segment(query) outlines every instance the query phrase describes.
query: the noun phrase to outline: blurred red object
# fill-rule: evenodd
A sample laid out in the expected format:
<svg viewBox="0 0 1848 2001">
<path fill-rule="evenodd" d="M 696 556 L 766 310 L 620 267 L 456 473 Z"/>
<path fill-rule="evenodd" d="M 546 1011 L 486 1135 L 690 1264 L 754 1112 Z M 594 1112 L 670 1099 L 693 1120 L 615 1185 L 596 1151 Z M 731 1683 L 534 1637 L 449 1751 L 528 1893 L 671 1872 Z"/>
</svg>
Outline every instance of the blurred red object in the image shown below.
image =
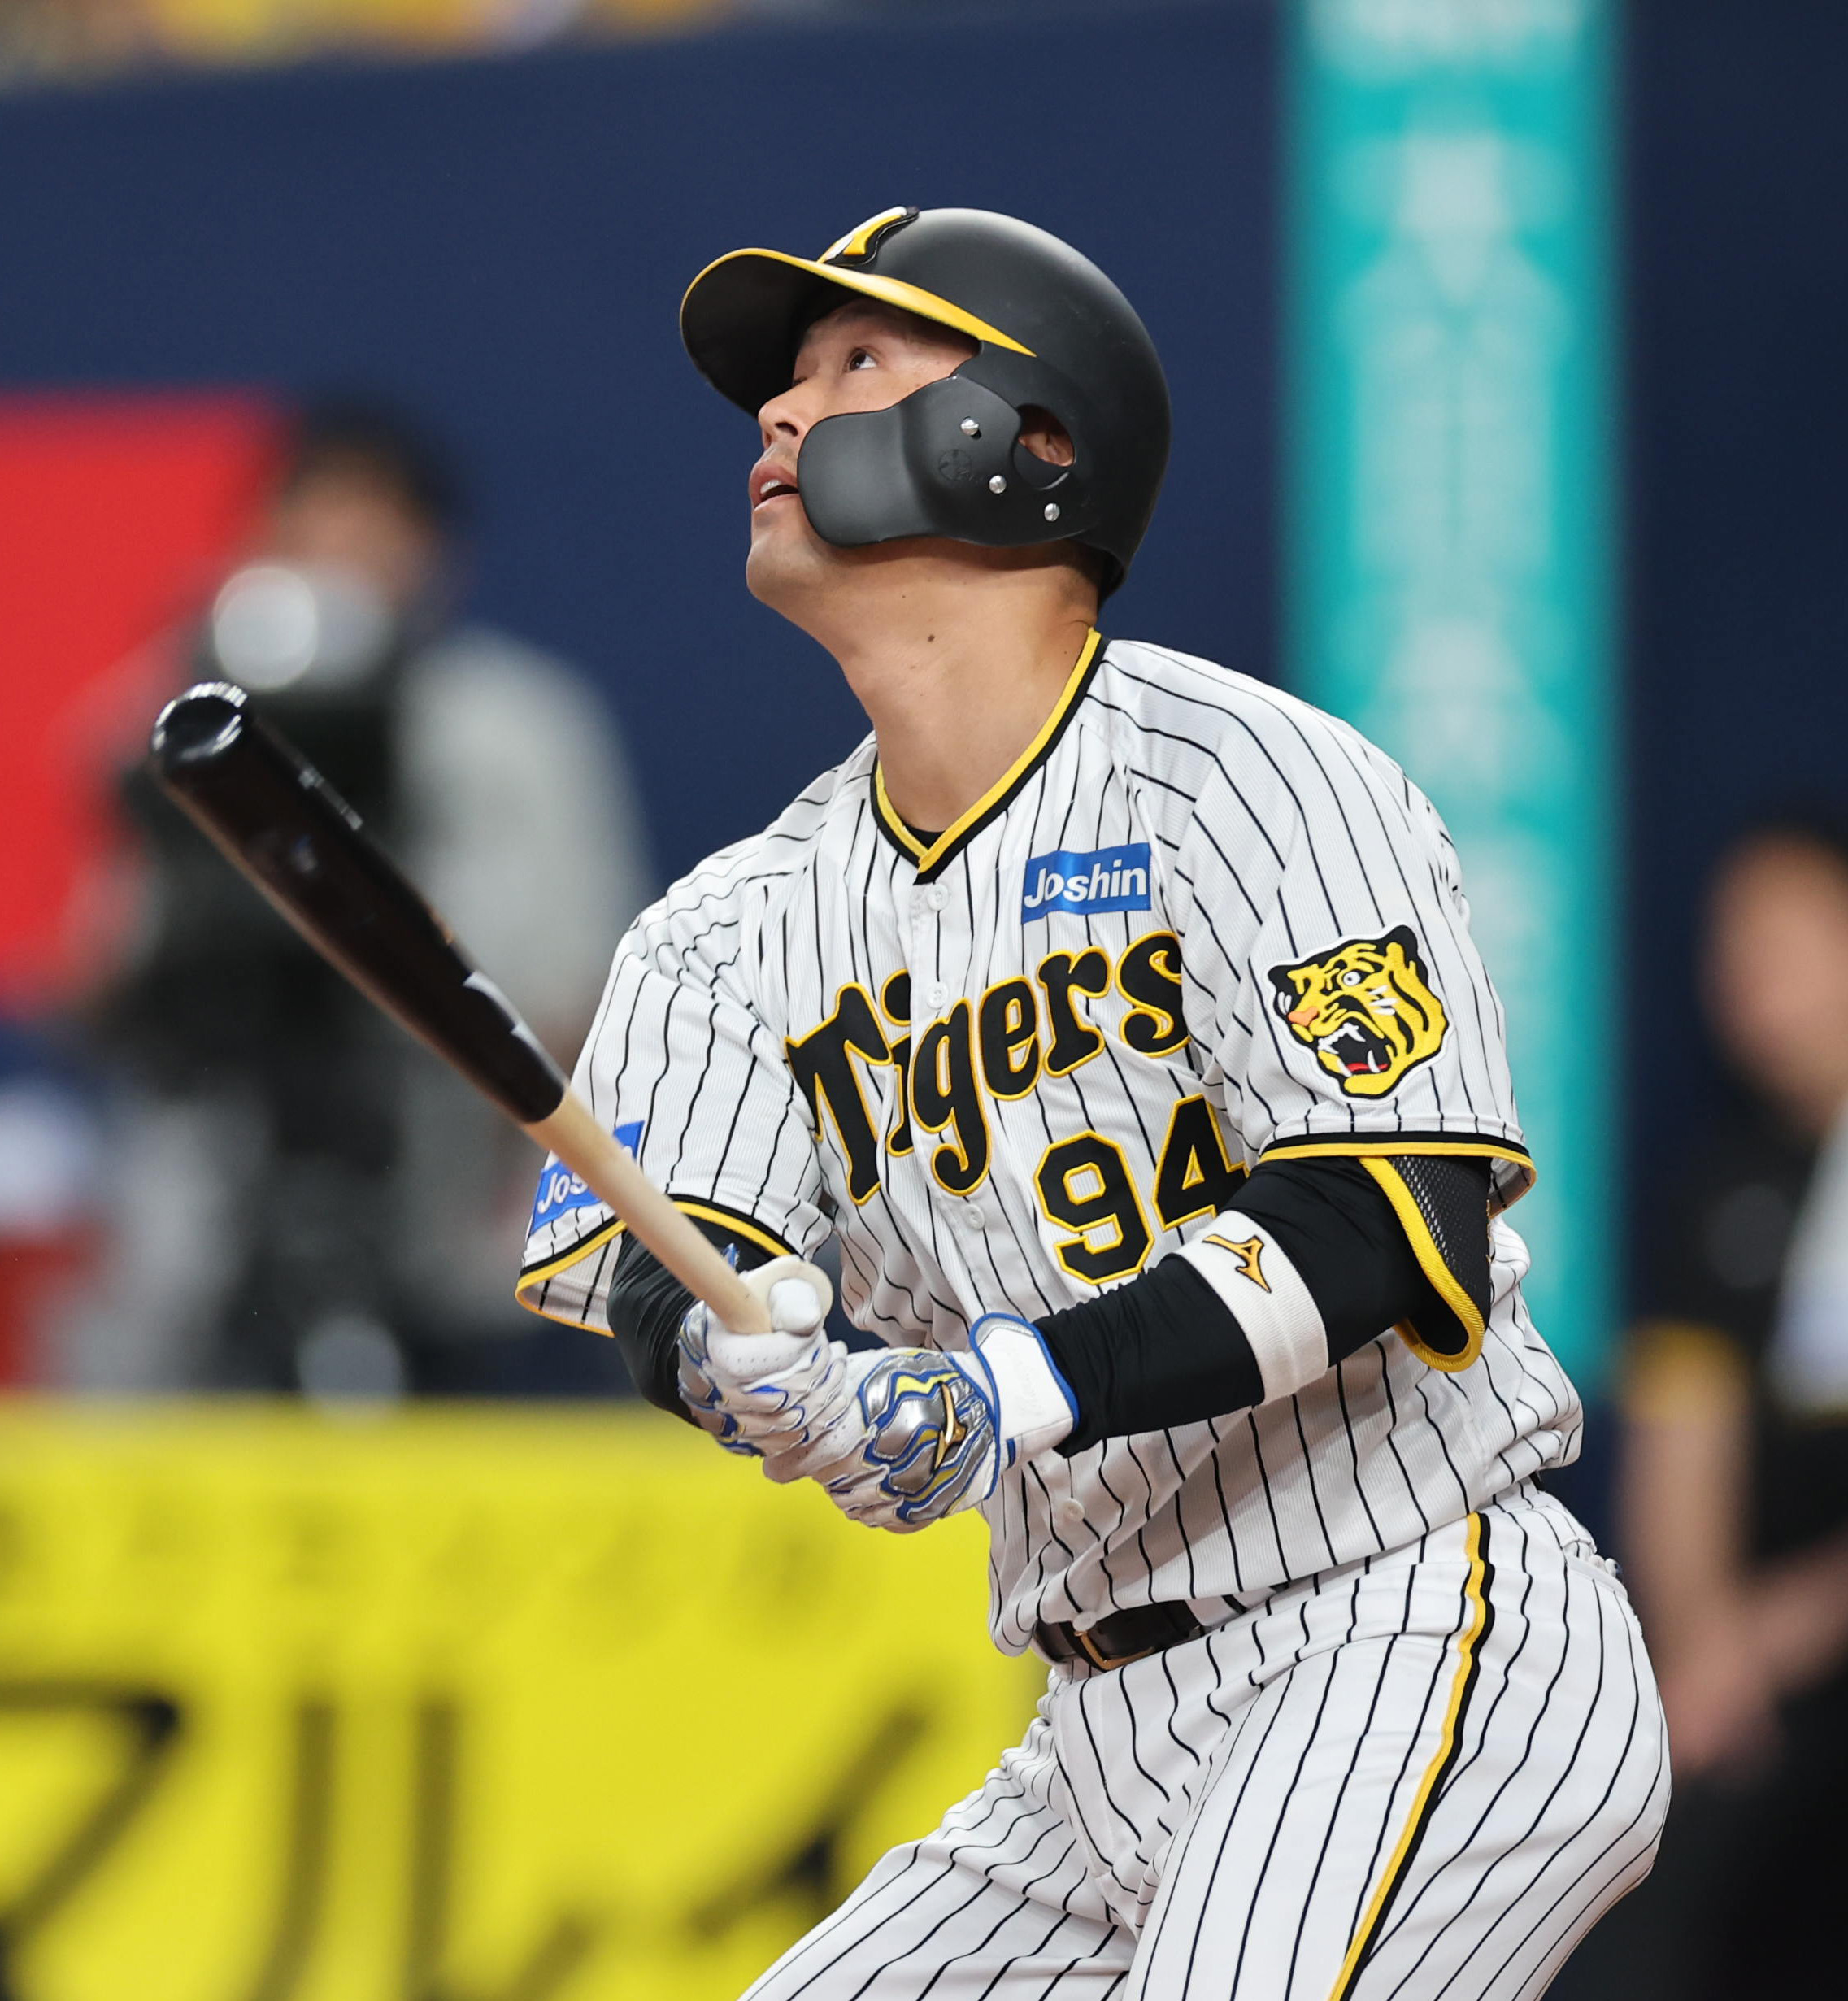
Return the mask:
<svg viewBox="0 0 1848 2001">
<path fill-rule="evenodd" d="M 75 998 L 98 976 L 112 946 L 111 884 L 122 858 L 111 795 L 116 776 L 186 668 L 172 635 L 202 607 L 242 541 L 275 462 L 280 426 L 274 410 L 251 394 L 34 394 L 0 398 L 0 672 L 10 742 L 4 779 L 6 836 L 0 842 L 0 1012 L 35 1016 Z"/>
<path fill-rule="evenodd" d="M 86 1275 L 100 1247 L 100 1229 L 91 1224 L 40 1238 L 0 1238 L 0 1387 L 12 1388 L 42 1382 L 46 1376 L 45 1331 L 70 1288 Z"/>
</svg>

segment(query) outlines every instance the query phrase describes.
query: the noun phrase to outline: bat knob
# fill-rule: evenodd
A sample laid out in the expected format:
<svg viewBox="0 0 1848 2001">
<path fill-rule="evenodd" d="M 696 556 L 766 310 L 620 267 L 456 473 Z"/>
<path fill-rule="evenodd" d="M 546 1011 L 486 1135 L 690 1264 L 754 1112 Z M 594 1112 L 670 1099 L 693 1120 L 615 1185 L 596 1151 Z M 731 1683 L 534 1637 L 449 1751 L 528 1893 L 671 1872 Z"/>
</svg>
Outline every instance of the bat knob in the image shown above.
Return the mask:
<svg viewBox="0 0 1848 2001">
<path fill-rule="evenodd" d="M 166 705 L 157 719 L 150 737 L 150 751 L 162 771 L 169 773 L 185 766 L 209 760 L 230 748 L 241 732 L 247 697 L 243 689 L 228 682 L 199 683 Z"/>
</svg>

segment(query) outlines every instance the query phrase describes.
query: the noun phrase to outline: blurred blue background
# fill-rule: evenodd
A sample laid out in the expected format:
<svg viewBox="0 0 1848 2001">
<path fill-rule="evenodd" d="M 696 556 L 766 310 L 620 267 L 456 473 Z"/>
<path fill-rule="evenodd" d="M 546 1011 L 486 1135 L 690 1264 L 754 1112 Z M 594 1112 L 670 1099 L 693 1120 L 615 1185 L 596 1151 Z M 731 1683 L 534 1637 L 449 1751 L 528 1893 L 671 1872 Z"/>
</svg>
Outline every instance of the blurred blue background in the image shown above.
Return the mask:
<svg viewBox="0 0 1848 2001">
<path fill-rule="evenodd" d="M 1540 1170 L 1562 1194 L 1541 1229 L 1597 1236 L 1596 1271 L 1544 1319 L 1594 1390 L 1583 1464 L 1559 1485 L 1634 1569 L 1681 1742 L 1717 1742 L 1715 1824 L 1807 1829 L 1806 1863 L 1839 1869 L 1842 1834 L 1777 1793 L 1778 1770 L 1848 1783 L 1848 1413 L 1778 1402 L 1792 1233 L 1848 1242 L 1848 1218 L 1811 1203 L 1820 1163 L 1848 1138 L 1848 1096 L 1793 1125 L 1711 941 L 1777 902 L 1765 878 L 1714 916 L 1742 833 L 1796 815 L 1823 864 L 1777 957 L 1748 965 L 1831 1077 L 1848 1042 L 1848 500 L 1846 10 L 1792 0 L 0 0 L 0 677 L 15 740 L 0 855 L 0 1385 L 124 1392 L 207 1389 L 609 1397 L 626 1386 L 607 1343 L 514 1316 L 506 1300 L 536 1160 L 352 1020 L 292 1079 L 173 1088 L 188 1006 L 146 972 L 163 921 L 124 775 L 155 703 L 209 659 L 227 589 L 309 546 L 278 476 L 302 407 L 385 411 L 431 445 L 433 487 L 391 533 L 417 614 L 393 644 L 476 693 L 473 744 L 446 744 L 456 820 L 504 829 L 517 872 L 431 841 L 426 876 L 495 972 L 562 1046 L 580 1034 L 616 928 L 651 888 L 765 820 L 865 727 L 831 662 L 742 589 L 751 424 L 698 380 L 676 336 L 681 291 L 710 259 L 748 243 L 811 253 L 894 202 L 1004 208 L 1065 236 L 1114 275 L 1146 318 L 1170 373 L 1177 445 L 1153 533 L 1105 624 L 1367 711 L 1302 635 L 1346 610 L 1304 547 L 1308 435 L 1337 453 L 1314 532 L 1338 542 L 1360 463 L 1313 357 L 1353 332 L 1314 290 L 1329 217 L 1303 194 L 1315 146 L 1311 29 L 1375 37 L 1386 80 L 1441 133 L 1505 111 L 1481 76 L 1531 31 L 1590 47 L 1550 179 L 1516 108 L 1502 122 L 1533 236 L 1577 231 L 1581 423 L 1547 491 L 1583 565 L 1583 740 L 1570 742 L 1588 888 L 1552 958 L 1589 968 L 1580 1039 L 1561 981 L 1546 1043 L 1513 1020 L 1514 1078 L 1565 1077 Z M 1752 1653 L 1776 1590 L 1833 1624 L 1800 1675 L 1769 1661 L 1755 1696 L 1785 1764 L 1737 1768 L 1681 1666 Z M 1720 1859 L 1655 1905 L 1688 1940 L 1742 1868 L 1689 1820 L 1675 1852 Z M 1741 1466 L 1687 1562 L 1700 1616 L 1678 1621 L 1663 1549 Z M 1575 1993 L 1694 1995 L 1643 1977 L 1668 1960 L 1660 1941 Z M 359 705 L 345 748 L 361 790 L 385 724 Z M 1431 780 L 1464 850 L 1497 829 Z M 1437 178 L 1424 194 L 1467 237 L 1471 189 Z M 1337 191 L 1353 218 L 1384 212 L 1363 164 Z M 550 964 L 531 930 L 582 931 L 589 946 Z M 1781 1204 L 1782 1223 L 1741 1252 L 1728 1230 Z M 308 1117 L 301 1099 L 346 1135 L 336 1174 Z M 1648 1330 L 1667 1317 L 1702 1338 L 1668 1354 Z M 382 1137 L 342 1110 L 355 1100 L 398 1120 Z M 1753 1480 L 1800 1466 L 1801 1501 Z M 1828 1310 L 1848 1357 L 1848 1278 Z M 520 784 L 494 795 L 497 749 Z"/>
<path fill-rule="evenodd" d="M 416 62 L 265 45 L 305 60 L 216 72 L 186 68 L 177 29 L 148 76 L 116 47 L 112 80 L 14 90 L 0 119 L 1 393 L 250 391 L 276 402 L 354 387 L 390 400 L 446 441 L 476 500 L 462 570 L 469 611 L 576 663 L 612 700 L 627 733 L 659 876 L 751 829 L 859 736 L 861 720 L 828 662 L 737 587 L 750 428 L 693 376 L 674 330 L 678 294 L 703 261 L 744 241 L 812 249 L 891 200 L 1007 207 L 1071 237 L 1120 278 L 1153 328 L 1173 381 L 1179 439 L 1155 533 L 1109 624 L 1279 677 L 1281 329 L 1288 116 L 1283 12 L 1259 0 L 837 11 L 673 40 L 586 39 L 620 14 L 558 15 L 575 37 L 536 50 Z M 1690 1012 L 1700 885 L 1733 830 L 1767 810 L 1838 798 L 1845 607 L 1838 585 L 1845 268 L 1818 243 L 1848 184 L 1831 111 L 1848 52 L 1848 21 L 1793 0 L 1638 0 L 1616 18 L 1615 348 L 1620 359 L 1604 466 L 1624 495 L 1616 578 L 1615 852 L 1603 863 L 1620 920 L 1607 1131 L 1619 1137 L 1617 1264 L 1649 1234 L 1660 1164 L 1689 1144 L 1721 1089 L 1719 1064 Z"/>
<path fill-rule="evenodd" d="M 744 241 L 813 249 L 892 200 L 1007 207 L 1070 237 L 1120 278 L 1154 329 L 1174 385 L 1179 440 L 1155 533 L 1109 622 L 1272 678 L 1280 676 L 1280 355 L 1287 97 L 1282 12 L 1259 1 L 847 10 L 670 41 L 572 39 L 537 51 L 415 63 L 253 43 L 309 60 L 228 72 L 187 70 L 177 30 L 149 77 L 115 49 L 115 81 L 14 91 L 2 116 L 0 392 L 252 390 L 277 401 L 350 387 L 392 400 L 448 442 L 477 502 L 465 543 L 468 609 L 577 664 L 615 703 L 628 738 L 661 875 L 754 826 L 859 736 L 861 720 L 828 662 L 737 585 L 750 428 L 692 376 L 674 330 L 678 294 L 704 260 Z M 1615 897 L 1622 916 L 1611 1131 L 1623 1134 L 1618 1259 L 1646 1235 L 1658 1163 L 1689 1143 L 1720 1083 L 1687 1002 L 1701 882 L 1734 829 L 1767 809 L 1838 797 L 1845 611 L 1838 572 L 1845 270 L 1816 235 L 1848 185 L 1830 111 L 1848 51 L 1848 22 L 1793 0 L 1638 0 L 1620 16 L 1615 151 L 1621 381 L 1607 462 L 1623 486 Z M 440 50 L 438 12 L 401 16 Z"/>
<path fill-rule="evenodd" d="M 671 875 L 763 822 L 864 732 L 832 663 L 742 591 L 746 473 L 757 451 L 754 428 L 694 374 L 676 330 L 680 294 L 705 262 L 746 243 L 817 252 L 857 220 L 896 202 L 1008 208 L 1072 239 L 1119 278 L 1156 334 L 1183 414 L 1162 524 L 1111 622 L 1263 674 L 1273 671 L 1274 21 L 1263 7 L 1072 7 L 994 20 L 947 8 L 922 21 L 737 30 L 721 37 L 415 67 L 321 67 L 14 98 L 0 120 L 0 175 L 15 193 L 0 217 L 10 305 L 0 328 L 0 387 L 248 385 L 285 395 L 359 384 L 403 404 L 452 441 L 480 498 L 471 595 L 481 614 L 579 661 L 618 701 L 637 752 L 661 868 Z"/>
</svg>

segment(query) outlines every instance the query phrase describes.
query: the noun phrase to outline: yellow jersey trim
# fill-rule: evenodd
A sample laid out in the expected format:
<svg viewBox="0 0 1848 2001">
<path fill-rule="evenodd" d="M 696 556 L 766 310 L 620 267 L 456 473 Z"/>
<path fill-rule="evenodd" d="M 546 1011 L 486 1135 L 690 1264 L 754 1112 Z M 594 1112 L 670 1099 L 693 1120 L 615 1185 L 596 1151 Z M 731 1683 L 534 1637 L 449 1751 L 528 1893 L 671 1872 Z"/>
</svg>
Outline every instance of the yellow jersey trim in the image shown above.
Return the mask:
<svg viewBox="0 0 1848 2001">
<path fill-rule="evenodd" d="M 1538 1176 L 1531 1156 L 1518 1143 L 1486 1138 L 1464 1139 L 1411 1133 L 1336 1138 L 1315 1135 L 1274 1141 L 1259 1158 L 1359 1157 L 1398 1155 L 1486 1158 L 1504 1161 L 1521 1169 L 1521 1183 L 1505 1200 L 1492 1194 L 1491 1209 L 1499 1214 L 1533 1188 Z"/>
<path fill-rule="evenodd" d="M 1458 1646 L 1458 1658 L 1439 1743 L 1423 1777 L 1405 1827 L 1389 1860 L 1351 1941 L 1328 2001 L 1346 2001 L 1424 1830 L 1441 1782 L 1459 1753 L 1462 1718 L 1478 1672 L 1479 1649 L 1489 1621 L 1485 1527 L 1480 1513 L 1467 1516 L 1466 1546 L 1468 1568 L 1464 1587 L 1467 1612 Z"/>
<path fill-rule="evenodd" d="M 540 1317 L 601 1333 L 609 1330 L 537 1305 L 527 1296 L 623 1235 L 627 1225 L 621 1218 L 613 1218 L 589 1237 L 567 1251 L 520 1272 L 513 1294 L 517 1304 Z M 794 1255 L 794 1249 L 760 1225 L 711 1203 L 669 1194 L 676 1207 L 690 1217 L 714 1224 L 775 1256 Z"/>
<path fill-rule="evenodd" d="M 885 784 L 882 768 L 876 763 L 873 777 L 873 795 L 876 811 L 889 835 L 915 860 L 921 864 L 927 855 L 933 850 L 920 841 L 892 807 Z M 941 846 L 941 836 L 937 845 Z"/>
<path fill-rule="evenodd" d="M 528 1312 L 560 1324 L 583 1328 L 589 1331 L 607 1333 L 608 1329 L 594 1328 L 592 1324 L 563 1313 L 551 1312 L 529 1299 L 528 1292 L 540 1290 L 553 1278 L 595 1253 L 622 1233 L 625 1227 L 621 1219 L 614 1219 L 572 1249 L 520 1274 L 515 1290 L 515 1301 Z"/>
<path fill-rule="evenodd" d="M 1443 1372 L 1460 1372 L 1472 1365 L 1481 1355 L 1485 1329 L 1484 1317 L 1450 1269 L 1408 1185 L 1389 1159 L 1363 1155 L 1361 1164 L 1387 1196 L 1424 1275 L 1465 1330 L 1468 1339 L 1463 1351 L 1451 1355 L 1432 1347 L 1402 1322 L 1397 1329 L 1419 1359 Z"/>
<path fill-rule="evenodd" d="M 1044 756 L 1068 719 L 1083 689 L 1101 642 L 1101 633 L 1092 627 L 1075 665 L 1049 716 L 1027 747 L 1006 772 L 947 829 L 927 846 L 920 841 L 893 807 L 885 788 L 882 768 L 875 763 L 872 791 L 876 812 L 886 833 L 915 862 L 920 877 L 934 869 L 1008 798 Z"/>
<path fill-rule="evenodd" d="M 683 295 L 682 312 L 690 295 L 715 269 L 740 259 L 762 259 L 785 265 L 954 329 L 980 341 L 1032 357 L 1034 350 L 959 306 L 921 287 L 872 272 L 860 271 L 768 249 L 753 248 L 735 250 L 716 259 L 699 272 Z"/>
</svg>

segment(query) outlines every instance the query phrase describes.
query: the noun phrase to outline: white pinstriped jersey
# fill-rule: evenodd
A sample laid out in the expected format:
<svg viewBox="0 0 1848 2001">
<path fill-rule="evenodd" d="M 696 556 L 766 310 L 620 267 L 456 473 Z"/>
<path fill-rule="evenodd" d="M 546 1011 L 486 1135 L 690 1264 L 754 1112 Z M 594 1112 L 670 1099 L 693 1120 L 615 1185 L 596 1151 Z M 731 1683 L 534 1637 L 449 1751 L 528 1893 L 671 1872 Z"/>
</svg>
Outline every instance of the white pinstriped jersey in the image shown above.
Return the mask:
<svg viewBox="0 0 1848 2001">
<path fill-rule="evenodd" d="M 1039 1316 L 1119 1284 L 1207 1228 L 1250 1163 L 1294 1155 L 1460 1152 L 1488 1157 L 1502 1205 L 1531 1180 L 1506 1068 L 1500 1007 L 1470 940 L 1454 854 L 1436 811 L 1390 760 L 1343 724 L 1260 683 L 1159 647 L 1092 638 L 1045 729 L 1004 780 L 927 849 L 885 801 L 871 738 L 758 835 L 715 855 L 641 916 L 622 943 L 576 1080 L 592 1106 L 684 1207 L 769 1248 L 810 1254 L 838 1237 L 846 1311 L 889 1343 L 959 1347 L 985 1310 Z M 1572 1387 L 1522 1307 L 1525 1248 L 1499 1216 L 1492 1225 L 1493 1305 L 1477 1352 L 1443 1361 L 1389 1330 L 1303 1390 L 1250 1412 L 1027 1461 L 988 1501 L 995 1639 L 1018 1652 L 1039 1618 L 1078 1623 L 1151 1600 L 1259 1599 L 1278 1586 L 1407 1543 L 1575 1453 L 1580 1414 Z M 616 1248 L 608 1212 L 551 1164 L 537 1201 L 520 1296 L 539 1312 L 599 1329 Z"/>
</svg>

